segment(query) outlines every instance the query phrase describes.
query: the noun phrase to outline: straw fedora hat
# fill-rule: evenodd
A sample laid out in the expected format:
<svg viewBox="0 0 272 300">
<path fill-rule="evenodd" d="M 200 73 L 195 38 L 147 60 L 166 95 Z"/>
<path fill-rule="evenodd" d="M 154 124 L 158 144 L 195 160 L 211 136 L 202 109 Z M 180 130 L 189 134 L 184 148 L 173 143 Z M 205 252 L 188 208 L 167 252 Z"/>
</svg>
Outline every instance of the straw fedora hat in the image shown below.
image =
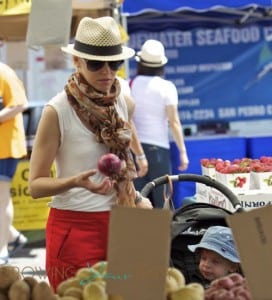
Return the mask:
<svg viewBox="0 0 272 300">
<path fill-rule="evenodd" d="M 136 56 L 135 57 L 136 61 L 141 63 L 143 65 L 149 67 L 160 67 L 166 64 L 168 60 L 166 56 L 165 57 L 165 52 L 163 44 L 159 41 L 150 39 L 151 40 L 147 40 L 143 45 L 142 44 L 141 51 L 137 52 Z"/>
<path fill-rule="evenodd" d="M 82 58 L 90 60 L 107 61 L 115 61 L 127 59 L 133 57 L 135 53 L 133 49 L 122 45 L 121 34 L 118 25 L 114 19 L 108 15 L 104 17 L 96 18 L 85 17 L 80 20 L 76 33 L 75 39 L 74 43 L 69 45 L 65 47 L 61 47 L 62 51 L 73 55 Z"/>
</svg>

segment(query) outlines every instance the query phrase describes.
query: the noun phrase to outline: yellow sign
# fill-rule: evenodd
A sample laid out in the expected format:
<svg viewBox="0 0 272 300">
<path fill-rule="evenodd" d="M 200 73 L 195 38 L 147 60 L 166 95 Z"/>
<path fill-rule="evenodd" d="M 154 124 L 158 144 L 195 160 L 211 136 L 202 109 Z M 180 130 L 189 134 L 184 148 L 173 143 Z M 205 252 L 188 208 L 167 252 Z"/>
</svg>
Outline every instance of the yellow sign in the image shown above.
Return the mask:
<svg viewBox="0 0 272 300">
<path fill-rule="evenodd" d="M 45 227 L 49 211 L 48 204 L 51 200 L 51 198 L 34 199 L 30 196 L 29 191 L 28 185 L 29 169 L 29 160 L 21 160 L 18 165 L 16 172 L 11 185 L 11 196 L 13 201 L 14 209 L 14 219 L 13 224 L 17 230 L 33 230 L 44 229 Z"/>
<path fill-rule="evenodd" d="M 0 1 L 0 15 L 10 15 L 27 14 L 30 12 L 31 8 L 31 0 L 4 0 Z"/>
</svg>

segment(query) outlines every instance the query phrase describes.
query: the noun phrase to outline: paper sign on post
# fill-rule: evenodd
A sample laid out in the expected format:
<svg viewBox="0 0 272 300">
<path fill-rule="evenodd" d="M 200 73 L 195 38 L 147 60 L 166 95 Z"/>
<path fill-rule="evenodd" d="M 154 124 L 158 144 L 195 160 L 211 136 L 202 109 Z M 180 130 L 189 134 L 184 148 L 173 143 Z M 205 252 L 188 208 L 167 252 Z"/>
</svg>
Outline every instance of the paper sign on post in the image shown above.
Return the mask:
<svg viewBox="0 0 272 300">
<path fill-rule="evenodd" d="M 270 300 L 272 297 L 271 273 L 272 269 L 272 236 L 271 232 L 272 224 L 272 206 L 267 206 L 255 209 L 247 212 L 237 213 L 227 217 L 227 222 L 232 229 L 236 245 L 240 256 L 242 268 L 245 276 L 248 282 L 250 291 L 254 300 Z"/>
<path fill-rule="evenodd" d="M 109 235 L 108 258 L 108 273 L 106 277 L 107 284 L 106 285 L 108 294 L 122 296 L 124 300 L 166 300 L 165 288 L 167 269 L 169 265 L 170 251 L 170 235 L 172 214 L 170 210 L 156 209 L 151 210 L 147 209 L 115 207 L 111 211 Z"/>
<path fill-rule="evenodd" d="M 66 45 L 69 43 L 71 22 L 72 20 L 72 0 L 57 0 L 59 1 L 51 0 L 36 0 L 32 2 L 31 10 L 30 12 L 27 31 L 26 42 L 29 47 L 33 47 L 51 45 Z"/>
</svg>

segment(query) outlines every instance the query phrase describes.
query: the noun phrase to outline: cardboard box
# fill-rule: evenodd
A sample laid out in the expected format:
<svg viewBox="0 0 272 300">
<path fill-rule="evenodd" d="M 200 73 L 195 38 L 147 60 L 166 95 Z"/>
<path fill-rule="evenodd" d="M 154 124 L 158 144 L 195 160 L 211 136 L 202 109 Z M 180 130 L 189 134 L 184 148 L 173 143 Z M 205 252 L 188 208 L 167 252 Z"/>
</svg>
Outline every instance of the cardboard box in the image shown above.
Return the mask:
<svg viewBox="0 0 272 300">
<path fill-rule="evenodd" d="M 250 190 L 243 194 L 238 195 L 238 198 L 240 202 L 242 207 L 246 210 L 249 210 L 266 206 L 272 204 L 272 191 L 256 190 Z"/>
<path fill-rule="evenodd" d="M 216 173 L 215 168 L 208 168 L 201 165 L 202 176 L 203 175 L 205 175 L 210 177 L 214 179 L 215 179 L 215 175 Z"/>
<path fill-rule="evenodd" d="M 16 42 L 7 42 L 7 62 L 9 66 L 16 70 L 27 70 L 28 68 L 28 50 L 25 41 L 18 41 Z"/>
<path fill-rule="evenodd" d="M 265 206 L 272 204 L 272 190 L 262 190 L 256 189 L 254 190 L 249 190 L 242 192 L 233 191 L 235 195 L 236 194 L 242 206 L 245 210 L 249 210 Z M 218 190 L 214 188 L 209 187 L 204 184 L 200 183 L 196 183 L 196 202 L 202 202 L 212 204 L 226 209 L 234 213 L 234 208 L 232 204 L 229 199 Z"/>
<path fill-rule="evenodd" d="M 205 184 L 200 183 L 196 183 L 196 201 L 198 202 L 207 203 L 221 207 L 230 211 L 234 210 L 232 205 L 229 200 L 222 193 L 216 189 L 205 185 Z"/>
<path fill-rule="evenodd" d="M 271 272 L 272 268 L 272 258 L 271 254 L 272 244 L 272 237 L 271 233 L 272 221 L 271 214 L 272 216 L 272 206 L 268 206 L 256 209 L 246 212 L 234 214 L 227 217 L 227 221 L 233 232 L 234 238 L 239 254 L 241 261 L 241 265 L 251 293 L 254 300 L 270 300 L 272 297 Z"/>
<path fill-rule="evenodd" d="M 264 190 L 265 189 L 270 189 L 272 192 L 272 172 L 251 172 L 251 188 L 254 189 L 260 189 Z"/>
<path fill-rule="evenodd" d="M 111 210 L 108 252 L 108 272 L 111 276 L 106 277 L 106 285 L 107 293 L 113 295 L 120 295 L 123 299 L 136 300 L 149 300 L 153 299 L 160 300 L 165 300 L 166 296 L 165 285 L 170 254 L 170 232 L 172 216 L 172 211 L 165 209 L 143 209 L 135 208 L 115 207 Z"/>
<path fill-rule="evenodd" d="M 218 172 L 216 172 L 215 177 L 215 179 L 225 185 L 233 191 L 236 192 L 241 192 L 246 191 L 250 189 L 250 173 L 241 173 L 225 174 Z"/>
<path fill-rule="evenodd" d="M 75 9 L 97 9 L 110 8 L 113 4 L 113 0 L 72 0 L 72 8 Z"/>
</svg>

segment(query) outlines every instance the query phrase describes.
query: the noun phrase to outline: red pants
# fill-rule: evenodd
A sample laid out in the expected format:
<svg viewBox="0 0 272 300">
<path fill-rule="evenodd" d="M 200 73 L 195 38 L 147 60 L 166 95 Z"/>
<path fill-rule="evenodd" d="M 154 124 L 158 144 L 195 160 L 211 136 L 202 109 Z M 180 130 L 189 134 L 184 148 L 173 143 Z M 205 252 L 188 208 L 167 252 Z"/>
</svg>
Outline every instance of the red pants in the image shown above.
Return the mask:
<svg viewBox="0 0 272 300">
<path fill-rule="evenodd" d="M 106 260 L 108 234 L 109 216 L 109 212 L 81 212 L 55 209 L 51 207 L 46 229 L 46 270 L 49 281 L 53 288 L 56 289 L 60 282 L 74 276 L 77 270 L 83 267 L 91 267 L 95 262 Z"/>
</svg>

